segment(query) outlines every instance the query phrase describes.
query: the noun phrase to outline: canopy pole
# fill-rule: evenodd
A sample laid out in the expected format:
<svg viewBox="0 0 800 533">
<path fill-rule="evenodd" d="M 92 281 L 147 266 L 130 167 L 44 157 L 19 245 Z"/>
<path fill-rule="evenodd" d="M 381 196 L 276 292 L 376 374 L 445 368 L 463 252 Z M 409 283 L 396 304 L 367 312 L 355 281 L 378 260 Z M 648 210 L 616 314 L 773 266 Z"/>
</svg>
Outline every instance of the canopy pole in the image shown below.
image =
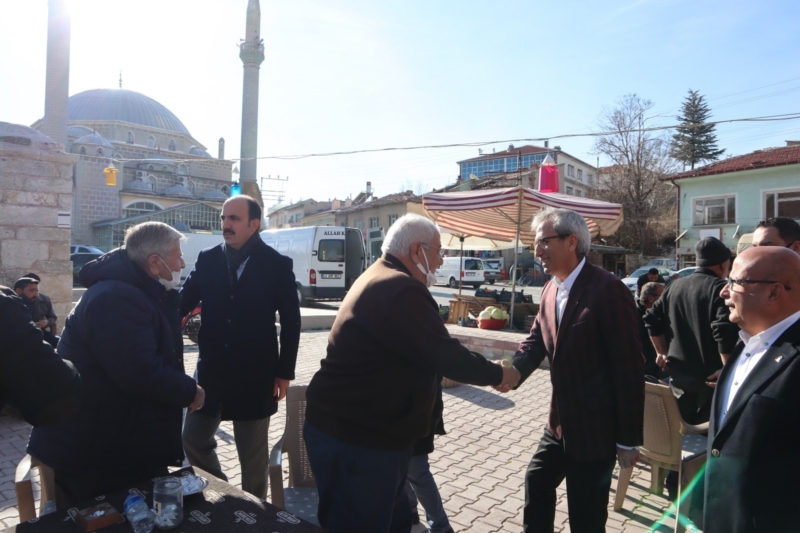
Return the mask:
<svg viewBox="0 0 800 533">
<path fill-rule="evenodd" d="M 461 279 L 463 270 L 463 255 L 464 237 L 463 234 L 460 238 L 460 246 L 461 244 L 459 260 L 460 258 L 460 263 L 458 271 L 459 271 L 459 281 L 458 283 L 459 287 L 459 291 L 458 296 L 461 296 L 462 292 L 462 286 L 463 284 Z"/>
<path fill-rule="evenodd" d="M 518 253 L 520 241 L 522 196 L 522 188 L 520 184 L 519 188 L 518 199 L 518 210 L 516 228 L 516 233 L 514 251 L 514 261 L 512 277 L 512 292 L 510 305 L 511 307 L 509 329 L 514 330 L 514 325 L 515 291 L 517 278 L 516 278 L 518 259 Z"/>
</svg>

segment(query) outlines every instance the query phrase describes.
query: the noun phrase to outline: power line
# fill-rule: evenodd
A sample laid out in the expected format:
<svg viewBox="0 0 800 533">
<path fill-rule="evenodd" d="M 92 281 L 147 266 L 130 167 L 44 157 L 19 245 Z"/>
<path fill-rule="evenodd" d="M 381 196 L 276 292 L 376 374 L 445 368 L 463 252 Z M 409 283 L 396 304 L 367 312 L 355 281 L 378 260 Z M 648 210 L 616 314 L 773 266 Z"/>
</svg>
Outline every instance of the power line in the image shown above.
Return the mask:
<svg viewBox="0 0 800 533">
<path fill-rule="evenodd" d="M 327 157 L 371 153 L 409 151 L 425 149 L 437 149 L 463 147 L 479 147 L 496 144 L 527 142 L 540 142 L 559 139 L 587 137 L 598 137 L 630 133 L 643 133 L 668 130 L 680 128 L 689 129 L 728 123 L 747 122 L 776 122 L 800 119 L 800 113 L 787 113 L 783 114 L 713 121 L 693 124 L 682 124 L 663 126 L 654 126 L 646 128 L 634 128 L 626 130 L 604 131 L 598 132 L 552 135 L 537 137 L 500 140 L 482 141 L 429 145 L 350 150 L 344 151 L 289 155 L 261 156 L 256 158 L 228 159 L 237 162 L 243 161 L 272 159 L 279 160 L 294 160 L 318 157 Z M 131 161 L 138 161 L 142 159 L 126 159 L 98 156 L 85 155 L 85 157 L 103 160 L 111 160 L 118 163 L 123 163 Z M 195 159 L 169 159 L 171 163 L 192 162 L 198 161 Z"/>
</svg>

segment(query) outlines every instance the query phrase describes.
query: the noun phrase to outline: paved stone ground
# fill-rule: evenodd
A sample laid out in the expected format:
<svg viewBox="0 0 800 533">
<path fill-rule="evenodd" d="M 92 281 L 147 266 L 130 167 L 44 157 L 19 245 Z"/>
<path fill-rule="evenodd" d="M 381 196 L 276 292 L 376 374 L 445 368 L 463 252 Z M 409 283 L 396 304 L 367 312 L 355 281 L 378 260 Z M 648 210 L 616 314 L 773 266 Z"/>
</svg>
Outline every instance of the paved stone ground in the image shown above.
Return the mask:
<svg viewBox="0 0 800 533">
<path fill-rule="evenodd" d="M 445 424 L 449 434 L 436 439 L 436 450 L 431 456 L 431 466 L 455 531 L 478 533 L 521 531 L 521 511 L 524 497 L 523 474 L 546 423 L 551 388 L 548 370 L 538 370 L 518 391 L 503 396 L 493 390 L 464 385 L 445 390 Z M 665 498 L 648 494 L 649 469 L 645 464 L 635 470 L 623 511 L 617 514 L 611 510 L 616 484 L 616 471 L 609 499 L 608 532 L 672 531 L 675 519 L 668 515 L 660 525 L 669 504 Z M 13 484 L 15 467 L 23 455 L 31 427 L 5 416 L 0 416 L 0 526 L 7 527 L 18 521 Z M 324 357 L 328 331 L 302 333 L 296 384 L 308 383 Z M 231 483 L 240 486 L 241 477 L 230 423 L 223 423 L 218 434 L 220 460 Z M 569 532 L 565 484 L 558 489 L 556 531 Z M 283 406 L 271 422 L 269 436 L 270 446 L 275 444 L 283 432 L 285 411 Z M 187 373 L 193 373 L 197 354 L 187 347 Z"/>
</svg>

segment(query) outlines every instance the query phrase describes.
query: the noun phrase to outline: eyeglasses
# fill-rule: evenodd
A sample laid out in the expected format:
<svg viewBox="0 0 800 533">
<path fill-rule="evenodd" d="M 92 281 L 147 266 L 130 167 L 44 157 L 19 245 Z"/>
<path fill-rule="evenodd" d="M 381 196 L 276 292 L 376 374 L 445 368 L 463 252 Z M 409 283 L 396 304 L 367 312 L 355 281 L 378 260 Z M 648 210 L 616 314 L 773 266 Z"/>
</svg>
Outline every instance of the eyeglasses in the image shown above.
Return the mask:
<svg viewBox="0 0 800 533">
<path fill-rule="evenodd" d="M 787 285 L 781 282 L 769 280 L 759 280 L 741 279 L 737 279 L 727 278 L 727 288 L 731 292 L 736 284 L 740 285 L 751 284 L 779 284 L 783 286 L 786 291 L 791 290 L 790 286 Z"/>
<path fill-rule="evenodd" d="M 562 239 L 566 237 L 566 235 L 560 235 L 555 235 L 538 239 L 534 243 L 534 248 L 540 247 L 544 248 L 548 248 L 549 243 L 548 241 L 555 238 Z"/>
<path fill-rule="evenodd" d="M 428 249 L 431 249 L 432 247 L 430 243 L 428 243 L 420 241 L 421 245 Z M 445 251 L 440 245 L 438 252 L 438 255 L 443 258 Z"/>
</svg>

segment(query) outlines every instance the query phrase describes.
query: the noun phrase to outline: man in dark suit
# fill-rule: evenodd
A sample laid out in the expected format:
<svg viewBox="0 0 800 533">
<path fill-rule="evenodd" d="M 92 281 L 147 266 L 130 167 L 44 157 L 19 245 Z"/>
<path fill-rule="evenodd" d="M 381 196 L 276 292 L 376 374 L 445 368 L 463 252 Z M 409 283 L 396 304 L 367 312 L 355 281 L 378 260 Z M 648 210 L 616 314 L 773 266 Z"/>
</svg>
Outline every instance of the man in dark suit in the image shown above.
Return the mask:
<svg viewBox="0 0 800 533">
<path fill-rule="evenodd" d="M 659 272 L 657 268 L 650 268 L 647 272 L 639 276 L 637 280 L 637 298 L 641 297 L 642 288 L 645 284 L 653 282 L 663 284 L 667 282 Z"/>
<path fill-rule="evenodd" d="M 227 200 L 223 206 L 222 217 L 224 243 L 202 251 L 182 289 L 181 312 L 184 316 L 202 300 L 202 322 L 198 337 L 200 353 L 197 366 L 197 380 L 207 393 L 204 408 L 187 416 L 183 433 L 184 448 L 190 463 L 222 479 L 226 479 L 217 457 L 215 435 L 221 420 L 233 420 L 235 442 L 241 467 L 242 489 L 264 500 L 267 494 L 268 446 L 269 417 L 277 411 L 277 402 L 283 399 L 294 374 L 300 334 L 300 312 L 291 260 L 266 245 L 259 236 L 262 214 L 259 203 L 247 196 L 237 196 Z M 275 324 L 276 310 L 280 316 L 280 349 Z"/>
<path fill-rule="evenodd" d="M 800 393 L 800 299 L 796 294 L 800 287 L 800 257 L 788 248 L 758 247 L 746 250 L 738 256 L 727 284 L 721 293 L 730 310 L 730 320 L 741 328 L 740 340 L 722 371 L 715 391 L 708 435 L 708 457 L 705 476 L 704 532 L 709 533 L 740 533 L 761 532 L 780 533 L 797 531 L 800 524 L 800 484 Z"/>
<path fill-rule="evenodd" d="M 525 479 L 526 495 L 523 520 L 525 532 L 553 532 L 557 489 L 566 476 L 570 530 L 574 532 L 603 532 L 607 516 L 607 501 L 616 456 L 622 468 L 634 465 L 639 457 L 638 447 L 643 441 L 644 373 L 637 310 L 630 291 L 612 274 L 589 263 L 586 259 L 591 240 L 589 229 L 583 218 L 572 210 L 548 208 L 537 214 L 533 223 L 536 233 L 535 249 L 546 273 L 555 276 L 543 289 L 540 307 L 529 336 L 519 347 L 512 361 L 524 380 L 548 357 L 553 390 L 547 427 L 527 470 Z"/>
</svg>

